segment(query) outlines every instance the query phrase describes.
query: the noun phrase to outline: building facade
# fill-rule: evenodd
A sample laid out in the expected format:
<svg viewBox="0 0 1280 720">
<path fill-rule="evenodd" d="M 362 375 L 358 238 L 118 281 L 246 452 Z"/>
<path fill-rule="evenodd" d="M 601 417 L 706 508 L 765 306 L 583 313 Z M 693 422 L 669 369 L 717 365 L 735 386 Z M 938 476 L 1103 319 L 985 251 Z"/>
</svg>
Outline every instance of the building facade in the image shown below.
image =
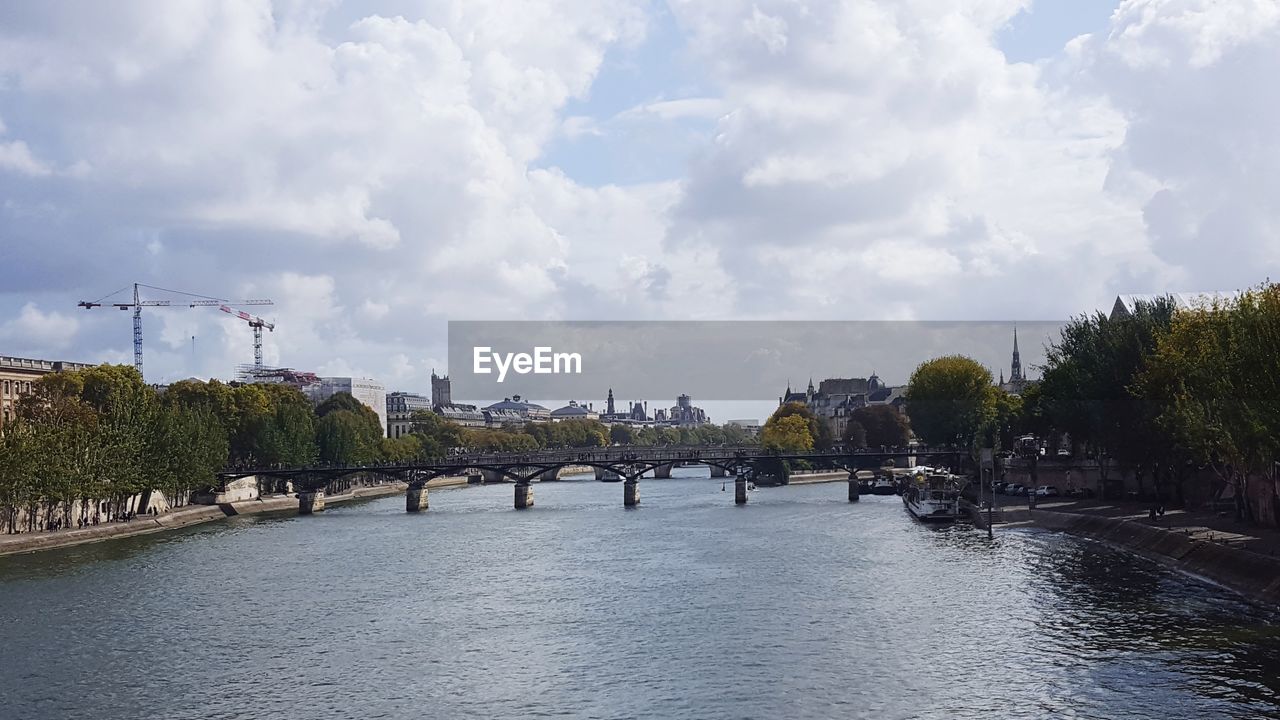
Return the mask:
<svg viewBox="0 0 1280 720">
<path fill-rule="evenodd" d="M 412 417 L 414 413 L 421 411 L 431 412 L 432 408 L 430 399 L 420 394 L 399 391 L 386 394 L 386 409 L 387 423 L 386 430 L 388 438 L 398 438 L 408 434 L 412 431 Z"/>
<path fill-rule="evenodd" d="M 12 418 L 16 417 L 18 403 L 20 398 L 31 393 L 35 381 L 45 375 L 66 370 L 78 370 L 93 367 L 91 364 L 0 356 L 0 431 Z"/>
<path fill-rule="evenodd" d="M 381 382 L 367 378 L 345 377 L 322 377 L 318 384 L 308 387 L 307 392 L 312 401 L 318 404 L 335 394 L 342 392 L 349 393 L 357 400 L 374 411 L 378 416 L 381 427 L 386 428 L 388 423 L 385 386 Z"/>
</svg>

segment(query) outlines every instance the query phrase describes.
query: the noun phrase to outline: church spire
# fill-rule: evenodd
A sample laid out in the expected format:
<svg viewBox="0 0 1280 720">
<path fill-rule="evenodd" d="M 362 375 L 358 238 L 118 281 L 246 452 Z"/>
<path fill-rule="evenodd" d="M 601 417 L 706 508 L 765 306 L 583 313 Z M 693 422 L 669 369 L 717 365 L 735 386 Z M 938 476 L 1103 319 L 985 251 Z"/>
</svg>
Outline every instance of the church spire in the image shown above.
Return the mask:
<svg viewBox="0 0 1280 720">
<path fill-rule="evenodd" d="M 1020 358 L 1016 328 L 1016 324 L 1014 327 L 1010 382 L 1017 383 L 1024 382 L 1025 378 L 1024 379 Z"/>
</svg>

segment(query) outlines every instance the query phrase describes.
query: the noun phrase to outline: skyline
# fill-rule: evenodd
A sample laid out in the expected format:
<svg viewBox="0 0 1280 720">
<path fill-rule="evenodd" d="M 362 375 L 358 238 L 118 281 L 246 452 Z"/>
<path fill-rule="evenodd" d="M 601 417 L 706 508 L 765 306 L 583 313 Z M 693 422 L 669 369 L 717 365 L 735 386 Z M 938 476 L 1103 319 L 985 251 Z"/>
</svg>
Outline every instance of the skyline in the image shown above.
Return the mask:
<svg viewBox="0 0 1280 720">
<path fill-rule="evenodd" d="M 1273 202 L 1280 147 L 1271 130 L 1280 104 L 1255 85 L 1280 67 L 1280 12 L 1272 3 L 1143 0 L 1073 3 L 980 0 L 961 11 L 944 2 L 745 3 L 631 2 L 460 3 L 395 1 L 304 6 L 245 2 L 12 5 L 0 9 L 0 343 L 7 355 L 94 362 L 131 362 L 128 314 L 78 311 L 74 305 L 136 281 L 223 297 L 271 297 L 266 362 L 336 375 L 371 375 L 395 389 L 426 389 L 431 367 L 445 368 L 445 322 L 460 319 L 1000 319 L 1023 321 L 1102 310 L 1121 292 L 1238 290 L 1275 275 L 1278 248 L 1267 238 L 1280 219 Z M 144 314 L 148 381 L 230 376 L 233 366 L 252 360 L 249 328 L 217 313 L 155 311 Z"/>
</svg>

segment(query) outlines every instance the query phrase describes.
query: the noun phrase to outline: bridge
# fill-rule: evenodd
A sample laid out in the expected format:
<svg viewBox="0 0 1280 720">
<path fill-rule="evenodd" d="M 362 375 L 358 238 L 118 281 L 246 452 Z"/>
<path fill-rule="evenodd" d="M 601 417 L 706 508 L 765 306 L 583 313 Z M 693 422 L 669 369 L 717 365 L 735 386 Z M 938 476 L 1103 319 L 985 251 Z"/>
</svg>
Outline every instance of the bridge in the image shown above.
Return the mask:
<svg viewBox="0 0 1280 720">
<path fill-rule="evenodd" d="M 816 469 L 849 471 L 849 499 L 856 502 L 859 490 L 853 474 L 858 470 L 884 466 L 884 462 L 902 459 L 940 459 L 957 467 L 966 453 L 954 447 L 913 446 L 785 452 L 753 446 L 680 446 L 581 448 L 512 453 L 460 453 L 436 459 L 364 465 L 318 465 L 303 467 L 244 468 L 225 471 L 218 475 L 220 488 L 225 490 L 228 483 L 245 478 L 275 478 L 291 482 L 298 495 L 300 513 L 307 514 L 324 509 L 324 495 L 349 483 L 348 478 L 357 474 L 381 476 L 407 484 L 406 509 L 411 513 L 429 508 L 427 483 L 437 477 L 479 473 L 487 482 L 502 481 L 515 483 L 514 508 L 523 509 L 533 506 L 533 480 L 554 480 L 565 467 L 591 467 L 598 479 L 623 482 L 625 508 L 639 505 L 639 480 L 649 472 L 656 478 L 670 478 L 674 466 L 697 464 L 709 466 L 711 478 L 735 476 L 735 503 L 746 504 L 748 481 L 780 472 L 782 462 L 804 462 Z"/>
</svg>

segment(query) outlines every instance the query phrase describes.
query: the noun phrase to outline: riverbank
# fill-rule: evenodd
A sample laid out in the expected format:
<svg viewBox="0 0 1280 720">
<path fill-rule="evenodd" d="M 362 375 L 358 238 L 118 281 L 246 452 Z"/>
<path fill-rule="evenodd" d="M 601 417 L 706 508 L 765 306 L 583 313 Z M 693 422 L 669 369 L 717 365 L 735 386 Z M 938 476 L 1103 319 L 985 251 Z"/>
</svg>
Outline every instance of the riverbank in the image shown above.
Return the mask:
<svg viewBox="0 0 1280 720">
<path fill-rule="evenodd" d="M 849 476 L 849 472 L 844 470 L 835 471 L 808 473 L 801 474 L 793 473 L 788 477 L 788 485 L 798 485 L 824 483 L 847 480 Z"/>
<path fill-rule="evenodd" d="M 45 550 L 167 531 L 220 520 L 233 516 L 298 510 L 298 498 L 293 495 L 274 495 L 257 499 L 214 505 L 190 505 L 155 516 L 140 516 L 129 522 L 115 522 L 80 528 L 43 532 L 13 534 L 0 536 L 0 556 Z M 325 496 L 326 506 L 361 499 L 403 494 L 408 486 L 404 483 L 391 483 L 383 485 L 361 486 L 340 494 Z M 426 484 L 429 489 L 467 485 L 465 476 L 435 478 Z"/>
<path fill-rule="evenodd" d="M 1146 516 L 1132 513 L 1123 514 L 1124 508 L 1113 505 L 1065 503 L 1042 503 L 1035 511 L 1024 507 L 998 507 L 993 515 L 993 526 L 1033 526 L 1087 538 L 1120 548 L 1222 586 L 1252 600 L 1272 605 L 1280 605 L 1280 561 L 1272 544 L 1277 540 L 1264 530 L 1245 537 L 1237 531 L 1227 532 L 1201 524 L 1178 524 L 1174 516 L 1150 521 Z M 985 511 L 979 524 L 986 521 Z"/>
</svg>

